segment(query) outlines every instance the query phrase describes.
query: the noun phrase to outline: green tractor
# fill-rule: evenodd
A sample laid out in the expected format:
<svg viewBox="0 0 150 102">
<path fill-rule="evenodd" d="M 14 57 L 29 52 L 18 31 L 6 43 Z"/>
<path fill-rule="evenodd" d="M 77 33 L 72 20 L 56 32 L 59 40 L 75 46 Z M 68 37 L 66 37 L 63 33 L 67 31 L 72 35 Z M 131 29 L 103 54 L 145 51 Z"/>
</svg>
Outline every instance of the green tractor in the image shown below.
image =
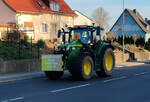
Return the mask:
<svg viewBox="0 0 150 102">
<path fill-rule="evenodd" d="M 101 34 L 103 29 L 97 26 L 77 26 L 75 27 L 69 27 L 68 26 L 67 31 L 63 29 L 58 31 L 58 38 L 62 37 L 63 44 L 57 47 L 52 55 L 43 55 L 42 58 L 42 72 L 43 70 L 48 78 L 49 79 L 54 80 L 59 79 L 63 76 L 64 72 L 64 71 L 68 70 L 71 74 L 74 79 L 77 79 L 88 80 L 92 78 L 93 72 L 97 72 L 95 73 L 100 77 L 104 77 L 111 76 L 112 74 L 112 72 L 115 66 L 115 61 L 114 52 L 113 54 L 114 47 L 108 43 L 103 42 L 101 39 Z"/>
</svg>

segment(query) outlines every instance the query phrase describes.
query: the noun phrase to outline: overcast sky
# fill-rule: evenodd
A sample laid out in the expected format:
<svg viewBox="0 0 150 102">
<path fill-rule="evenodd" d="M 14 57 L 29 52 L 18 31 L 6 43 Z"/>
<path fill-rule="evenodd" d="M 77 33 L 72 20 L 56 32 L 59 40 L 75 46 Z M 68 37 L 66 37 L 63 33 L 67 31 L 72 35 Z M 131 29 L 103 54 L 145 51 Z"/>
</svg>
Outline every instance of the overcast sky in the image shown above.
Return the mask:
<svg viewBox="0 0 150 102">
<path fill-rule="evenodd" d="M 89 17 L 91 17 L 92 13 L 94 10 L 95 9 L 99 7 L 103 7 L 109 14 L 110 18 L 111 18 L 109 22 L 110 24 L 110 26 L 112 26 L 118 18 L 123 10 L 122 11 L 123 4 L 123 0 L 65 0 L 73 10 L 77 10 L 83 13 Z M 146 17 L 150 19 L 150 0 L 125 0 L 125 8 L 134 9 L 136 8 L 139 13 L 145 18 Z"/>
</svg>

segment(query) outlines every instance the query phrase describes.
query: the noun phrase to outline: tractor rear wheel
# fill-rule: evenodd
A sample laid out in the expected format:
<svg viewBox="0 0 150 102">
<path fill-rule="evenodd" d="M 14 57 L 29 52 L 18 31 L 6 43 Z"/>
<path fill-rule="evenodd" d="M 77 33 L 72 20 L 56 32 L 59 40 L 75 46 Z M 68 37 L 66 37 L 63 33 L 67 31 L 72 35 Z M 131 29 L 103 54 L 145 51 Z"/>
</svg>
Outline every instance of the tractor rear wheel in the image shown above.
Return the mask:
<svg viewBox="0 0 150 102">
<path fill-rule="evenodd" d="M 64 72 L 62 71 L 45 71 L 45 73 L 48 79 L 51 80 L 57 80 L 61 78 L 63 76 Z"/>
<path fill-rule="evenodd" d="M 87 80 L 91 79 L 92 75 L 93 67 L 94 67 L 92 58 L 89 56 L 79 56 L 81 57 L 77 57 L 75 60 L 71 61 L 69 68 L 69 70 L 75 80 L 76 79 L 81 80 L 82 79 L 83 80 Z"/>
<path fill-rule="evenodd" d="M 115 66 L 115 57 L 112 49 L 110 48 L 106 48 L 106 49 L 102 51 L 100 58 L 101 59 L 100 62 L 101 71 L 96 71 L 96 74 L 100 77 L 105 77 L 113 75 L 112 74 L 112 72 Z"/>
</svg>

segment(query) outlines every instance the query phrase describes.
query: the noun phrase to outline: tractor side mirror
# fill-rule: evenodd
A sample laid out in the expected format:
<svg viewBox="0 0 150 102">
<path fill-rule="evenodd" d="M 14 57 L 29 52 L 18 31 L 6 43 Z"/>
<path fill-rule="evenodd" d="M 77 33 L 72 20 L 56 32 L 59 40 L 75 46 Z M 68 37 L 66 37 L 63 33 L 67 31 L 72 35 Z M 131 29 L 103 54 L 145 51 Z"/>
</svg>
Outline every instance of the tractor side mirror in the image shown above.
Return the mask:
<svg viewBox="0 0 150 102">
<path fill-rule="evenodd" d="M 61 34 L 61 30 L 58 30 L 58 38 L 60 38 Z"/>
<path fill-rule="evenodd" d="M 97 31 L 96 35 L 100 35 L 100 30 L 101 30 L 99 26 L 97 29 Z"/>
<path fill-rule="evenodd" d="M 64 43 L 65 45 L 66 41 L 66 34 L 64 29 L 62 28 L 63 33 L 62 40 Z"/>
</svg>

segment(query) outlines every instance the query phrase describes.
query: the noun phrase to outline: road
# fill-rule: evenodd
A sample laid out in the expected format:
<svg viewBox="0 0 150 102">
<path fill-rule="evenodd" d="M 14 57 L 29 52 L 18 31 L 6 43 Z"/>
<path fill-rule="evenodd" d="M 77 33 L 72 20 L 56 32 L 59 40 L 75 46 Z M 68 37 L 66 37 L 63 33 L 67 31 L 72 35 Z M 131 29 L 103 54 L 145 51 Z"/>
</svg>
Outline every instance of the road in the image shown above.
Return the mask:
<svg viewBox="0 0 150 102">
<path fill-rule="evenodd" d="M 4 83 L 0 83 L 0 102 L 150 102 L 150 65 L 140 65 L 142 66 L 122 67 L 124 68 L 115 69 L 115 70 L 112 77 L 104 78 L 99 78 L 95 76 L 92 80 L 88 81 L 73 81 L 69 74 L 66 74 L 63 79 L 56 81 L 50 81 L 45 78 L 30 79 L 28 80 L 15 81 Z"/>
</svg>

